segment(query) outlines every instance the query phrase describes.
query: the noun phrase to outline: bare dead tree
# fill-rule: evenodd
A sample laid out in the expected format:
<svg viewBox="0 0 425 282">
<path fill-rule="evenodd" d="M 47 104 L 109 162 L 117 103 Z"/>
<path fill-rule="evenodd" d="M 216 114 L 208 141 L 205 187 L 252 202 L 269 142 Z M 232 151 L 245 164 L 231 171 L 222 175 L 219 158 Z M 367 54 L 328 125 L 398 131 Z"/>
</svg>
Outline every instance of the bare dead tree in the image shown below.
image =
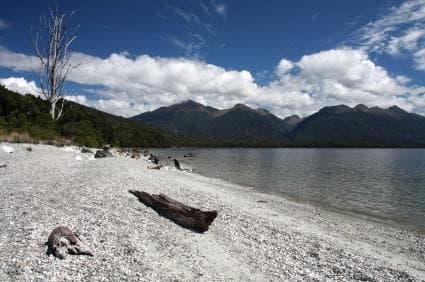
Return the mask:
<svg viewBox="0 0 425 282">
<path fill-rule="evenodd" d="M 50 113 L 53 120 L 58 120 L 62 115 L 64 103 L 63 93 L 63 89 L 71 72 L 76 66 L 70 62 L 70 54 L 69 47 L 76 38 L 75 35 L 70 34 L 69 29 L 71 17 L 73 16 L 74 12 L 69 13 L 60 11 L 59 7 L 54 9 L 50 8 L 48 13 L 40 17 L 40 23 L 35 32 L 32 29 L 32 39 L 35 52 L 41 62 L 39 72 L 35 74 L 38 78 L 43 97 L 50 103 Z M 58 107 L 59 100 L 61 105 Z"/>
</svg>

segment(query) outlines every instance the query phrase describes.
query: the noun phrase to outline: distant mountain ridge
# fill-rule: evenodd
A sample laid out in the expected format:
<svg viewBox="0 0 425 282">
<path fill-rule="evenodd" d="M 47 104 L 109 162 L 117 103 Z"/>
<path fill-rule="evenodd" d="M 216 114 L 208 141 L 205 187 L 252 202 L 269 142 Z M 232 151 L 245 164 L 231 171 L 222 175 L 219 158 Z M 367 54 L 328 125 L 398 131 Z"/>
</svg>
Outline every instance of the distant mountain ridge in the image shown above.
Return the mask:
<svg viewBox="0 0 425 282">
<path fill-rule="evenodd" d="M 344 105 L 323 108 L 318 112 L 306 118 L 295 127 L 288 137 L 295 143 L 302 146 L 308 144 L 315 144 L 315 146 L 341 146 L 404 147 L 425 147 L 425 117 L 413 113 L 409 113 L 396 106 L 385 109 L 377 107 L 369 107 L 360 104 L 352 108 Z"/>
<path fill-rule="evenodd" d="M 262 140 L 280 140 L 288 146 L 313 147 L 425 147 L 425 117 L 413 113 L 409 113 L 396 106 L 385 109 L 377 107 L 370 107 L 360 104 L 352 108 L 345 105 L 332 106 L 324 107 L 316 113 L 303 119 L 295 115 L 282 119 L 263 109 L 254 109 L 242 104 L 238 104 L 229 109 L 221 110 L 206 106 L 189 100 L 172 106 L 160 108 L 154 111 L 141 114 L 132 118 L 170 131 L 192 136 L 213 138 L 236 139 L 252 138 Z"/>
<path fill-rule="evenodd" d="M 25 134 L 36 140 L 59 140 L 64 138 L 71 141 L 75 144 L 98 147 L 106 143 L 116 146 L 127 147 L 158 147 L 181 146 L 214 147 L 420 147 L 425 148 L 425 116 L 407 112 L 396 106 L 386 109 L 358 105 L 352 108 L 344 105 L 326 107 L 303 119 L 297 116 L 290 116 L 284 119 L 279 118 L 265 109 L 253 109 L 240 103 L 229 109 L 221 110 L 206 106 L 192 101 L 188 101 L 142 114 L 131 119 L 111 115 L 70 101 L 65 104 L 63 117 L 56 122 L 52 121 L 49 115 L 47 102 L 31 95 L 21 95 L 0 86 L 0 138 L 14 133 Z"/>
<path fill-rule="evenodd" d="M 286 140 L 286 136 L 292 129 L 295 121 L 287 122 L 277 117 L 264 109 L 253 109 L 243 104 L 237 104 L 230 109 L 220 110 L 189 100 L 184 102 L 167 107 L 163 107 L 151 112 L 147 112 L 131 118 L 131 119 L 139 121 L 177 133 L 194 136 L 213 138 L 236 139 L 251 138 L 258 139 Z"/>
</svg>

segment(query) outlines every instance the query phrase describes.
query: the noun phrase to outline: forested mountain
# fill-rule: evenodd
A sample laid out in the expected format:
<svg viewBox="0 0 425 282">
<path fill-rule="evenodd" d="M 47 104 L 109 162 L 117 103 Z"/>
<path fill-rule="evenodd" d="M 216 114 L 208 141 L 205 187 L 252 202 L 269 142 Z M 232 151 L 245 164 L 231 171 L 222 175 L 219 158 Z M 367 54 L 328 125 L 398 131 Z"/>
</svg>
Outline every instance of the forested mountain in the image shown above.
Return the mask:
<svg viewBox="0 0 425 282">
<path fill-rule="evenodd" d="M 425 147 L 425 117 L 404 111 L 396 106 L 385 109 L 360 105 L 353 108 L 344 105 L 325 107 L 318 112 L 304 119 L 294 115 L 281 119 L 267 111 L 263 109 L 252 109 L 242 104 L 237 104 L 232 109 L 219 110 L 191 101 L 187 101 L 182 103 L 160 108 L 154 111 L 141 114 L 132 118 L 174 132 L 179 132 L 190 136 L 238 139 L 250 138 L 266 140 L 281 140 L 284 146 L 321 147 Z"/>
<path fill-rule="evenodd" d="M 360 105 L 353 108 L 343 105 L 326 107 L 314 114 L 303 119 L 295 115 L 282 119 L 263 109 L 252 109 L 240 103 L 229 109 L 220 110 L 191 101 L 188 101 L 142 114 L 129 119 L 112 115 L 69 101 L 65 103 L 63 116 L 54 123 L 49 114 L 49 106 L 47 102 L 31 95 L 20 95 L 0 86 L 0 136 L 6 136 L 13 132 L 25 134 L 36 140 L 51 140 L 66 139 L 76 144 L 97 147 L 107 144 L 124 147 L 167 147 L 171 146 L 242 147 L 425 147 L 425 117 L 405 111 L 395 106 L 385 109 Z"/>
<path fill-rule="evenodd" d="M 64 107 L 63 115 L 58 121 L 53 122 L 49 113 L 49 104 L 45 101 L 31 95 L 21 95 L 8 90 L 0 85 L 0 135 L 5 135 L 12 132 L 21 133 L 25 133 L 36 140 L 56 140 L 62 138 L 68 139 L 77 144 L 96 147 L 102 146 L 104 144 L 110 144 L 115 146 L 134 147 L 157 147 L 170 146 L 184 144 L 191 144 L 195 140 L 171 134 L 163 130 L 138 122 L 105 113 L 73 102 L 67 101 Z"/>
<path fill-rule="evenodd" d="M 246 139 L 286 140 L 286 136 L 290 131 L 292 125 L 277 117 L 264 109 L 252 109 L 242 104 L 237 104 L 232 109 L 220 110 L 197 103 L 191 100 L 167 107 L 163 107 L 151 112 L 147 112 L 134 117 L 131 119 L 140 121 L 174 132 L 194 136 L 199 136 L 211 138 L 232 139 Z"/>
<path fill-rule="evenodd" d="M 326 107 L 305 119 L 296 126 L 289 136 L 293 143 L 303 146 L 305 145 L 324 146 L 355 146 L 390 147 L 421 147 L 425 146 L 425 117 L 415 114 L 407 112 L 395 106 L 385 109 L 374 107 L 369 108 L 364 105 L 358 105 L 353 108 L 343 105 L 338 106 Z"/>
</svg>

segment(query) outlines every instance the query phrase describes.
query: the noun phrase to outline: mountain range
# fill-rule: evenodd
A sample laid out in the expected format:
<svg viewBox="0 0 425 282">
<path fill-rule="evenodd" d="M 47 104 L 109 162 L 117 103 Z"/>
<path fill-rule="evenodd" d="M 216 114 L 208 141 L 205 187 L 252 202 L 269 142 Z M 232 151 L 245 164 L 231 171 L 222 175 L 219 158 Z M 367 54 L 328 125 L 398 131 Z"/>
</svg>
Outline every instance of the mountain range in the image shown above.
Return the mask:
<svg viewBox="0 0 425 282">
<path fill-rule="evenodd" d="M 254 109 L 242 104 L 238 104 L 229 109 L 221 110 L 200 104 L 190 100 L 167 107 L 162 107 L 154 111 L 143 113 L 131 118 L 175 133 L 192 136 L 208 138 L 229 139 L 248 139 L 280 141 L 289 146 L 314 147 L 425 147 L 425 117 L 413 113 L 409 113 L 396 106 L 385 109 L 374 107 L 369 107 L 360 104 L 352 108 L 344 105 L 325 107 L 313 114 L 303 119 L 295 115 L 282 119 L 263 109 Z"/>
<path fill-rule="evenodd" d="M 222 110 L 191 101 L 187 101 L 141 114 L 130 119 L 109 114 L 69 101 L 65 103 L 63 116 L 56 122 L 52 121 L 48 112 L 49 106 L 47 101 L 31 95 L 22 95 L 8 90 L 0 85 L 0 139 L 18 133 L 21 137 L 26 135 L 35 140 L 68 140 L 76 144 L 97 147 L 107 143 L 122 147 L 159 147 L 182 146 L 223 147 L 425 147 L 425 117 L 405 111 L 396 106 L 385 109 L 360 105 L 351 108 L 344 105 L 325 107 L 304 119 L 295 115 L 282 119 L 263 109 L 254 109 L 242 104 L 238 104 L 231 108 Z"/>
<path fill-rule="evenodd" d="M 191 100 L 167 107 L 162 107 L 154 111 L 141 114 L 130 119 L 144 122 L 173 132 L 187 135 L 211 138 L 232 139 L 242 139 L 246 138 L 263 139 L 286 139 L 287 134 L 291 131 L 295 123 L 299 122 L 296 117 L 292 117 L 287 121 L 283 120 L 263 109 L 254 110 L 243 104 L 238 104 L 230 109 L 220 110 L 194 102 Z"/>
</svg>

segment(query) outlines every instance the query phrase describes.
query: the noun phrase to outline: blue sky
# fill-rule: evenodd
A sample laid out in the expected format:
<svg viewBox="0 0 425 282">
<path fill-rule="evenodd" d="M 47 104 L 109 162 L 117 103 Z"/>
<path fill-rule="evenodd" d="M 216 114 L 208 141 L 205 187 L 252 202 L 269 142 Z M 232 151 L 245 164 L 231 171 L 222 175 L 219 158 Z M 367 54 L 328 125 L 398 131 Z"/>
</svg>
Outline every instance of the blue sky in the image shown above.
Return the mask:
<svg viewBox="0 0 425 282">
<path fill-rule="evenodd" d="M 425 1 L 295 1 L 171 1 L 125 0 L 121 1 L 69 1 L 66 8 L 77 11 L 72 19 L 73 26 L 79 25 L 76 42 L 72 45 L 72 61 L 82 65 L 71 74 L 69 84 L 64 93 L 67 98 L 112 113 L 127 116 L 189 99 L 220 108 L 225 108 L 241 102 L 251 106 L 265 108 L 282 117 L 293 113 L 307 115 L 327 105 L 343 104 L 354 105 L 360 103 L 385 107 L 396 104 L 410 111 L 425 114 L 424 80 L 425 62 Z M 37 84 L 31 70 L 38 67 L 30 39 L 30 27 L 38 25 L 38 17 L 44 13 L 53 1 L 0 1 L 0 82 L 13 90 L 37 94 Z"/>
</svg>

